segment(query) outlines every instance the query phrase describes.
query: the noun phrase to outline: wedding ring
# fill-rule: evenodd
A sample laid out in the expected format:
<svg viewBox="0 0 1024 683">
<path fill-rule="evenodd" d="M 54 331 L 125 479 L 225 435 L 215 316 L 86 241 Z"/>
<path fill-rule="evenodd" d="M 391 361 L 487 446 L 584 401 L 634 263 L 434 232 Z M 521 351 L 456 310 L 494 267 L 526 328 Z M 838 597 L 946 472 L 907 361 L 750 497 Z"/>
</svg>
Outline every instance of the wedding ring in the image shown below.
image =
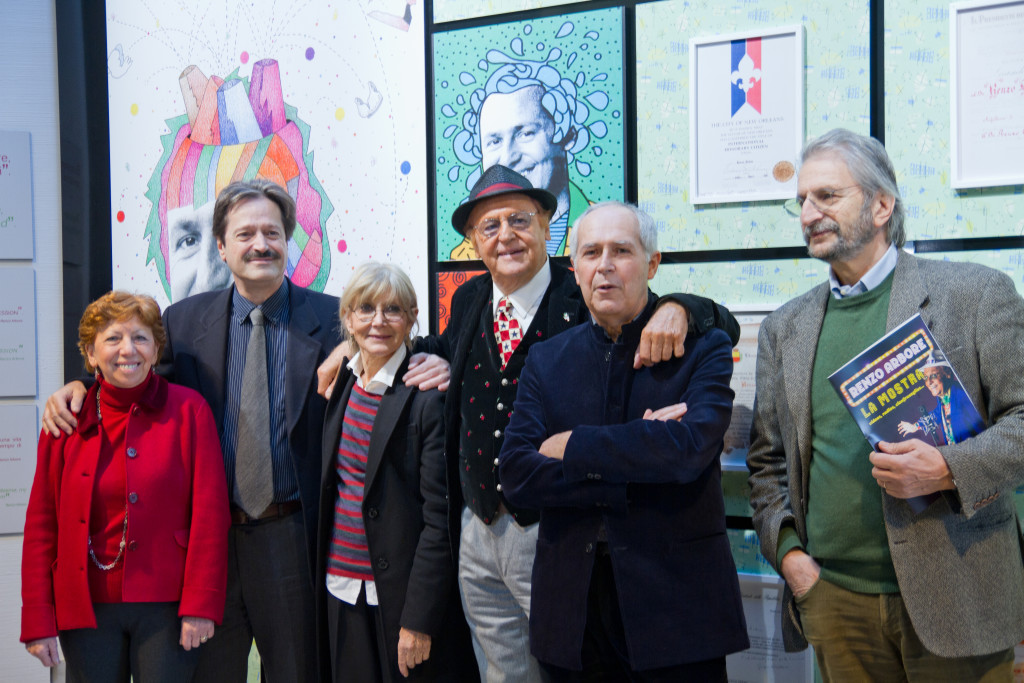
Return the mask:
<svg viewBox="0 0 1024 683">
<path fill-rule="evenodd" d="M 207 636 L 203 636 L 200 638 L 200 642 L 203 643 L 207 642 L 209 638 Z"/>
</svg>

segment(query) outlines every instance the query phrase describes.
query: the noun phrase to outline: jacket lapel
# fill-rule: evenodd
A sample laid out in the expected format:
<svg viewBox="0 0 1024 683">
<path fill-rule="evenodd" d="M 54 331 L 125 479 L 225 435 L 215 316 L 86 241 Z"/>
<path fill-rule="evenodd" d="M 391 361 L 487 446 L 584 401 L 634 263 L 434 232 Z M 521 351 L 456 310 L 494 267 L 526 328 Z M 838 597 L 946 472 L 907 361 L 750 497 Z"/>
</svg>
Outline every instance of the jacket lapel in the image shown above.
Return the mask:
<svg viewBox="0 0 1024 683">
<path fill-rule="evenodd" d="M 469 326 L 465 332 L 460 334 L 458 348 L 453 350 L 454 356 L 450 361 L 452 368 L 452 377 L 462 377 L 465 369 L 475 333 L 477 322 L 490 300 L 493 286 L 493 282 L 489 273 L 481 276 L 479 289 L 471 299 L 467 312 L 463 319 Z"/>
<path fill-rule="evenodd" d="M 199 317 L 198 322 L 199 330 L 195 337 L 194 346 L 198 368 L 211 368 L 210 372 L 199 372 L 197 378 L 199 386 L 195 387 L 209 402 L 219 432 L 223 433 L 223 423 L 226 395 L 226 362 L 233 287 L 227 287 L 213 299 L 212 303 Z"/>
<path fill-rule="evenodd" d="M 289 282 L 290 312 L 290 320 L 287 332 L 288 337 L 286 356 L 285 379 L 285 402 L 287 431 L 290 436 L 300 419 L 311 389 L 314 385 L 315 372 L 319 364 L 322 346 L 313 336 L 320 328 L 320 322 L 308 301 L 304 289 Z"/>
<path fill-rule="evenodd" d="M 325 483 L 331 481 L 327 477 L 331 476 L 336 462 L 341 433 L 344 414 L 344 408 L 347 404 L 353 387 L 355 383 L 355 377 L 348 368 L 346 363 L 342 368 L 336 382 L 335 389 L 327 406 L 323 434 L 331 438 L 323 438 L 322 449 L 322 464 L 321 481 Z"/>
<path fill-rule="evenodd" d="M 933 319 L 927 308 L 929 295 L 918 271 L 916 258 L 900 249 L 893 278 L 886 327 L 888 332 L 914 315 L 920 313 L 924 321 L 935 334 L 935 325 L 941 322 Z"/>
<path fill-rule="evenodd" d="M 581 293 L 575 282 L 574 275 L 566 268 L 553 262 L 551 264 L 552 280 L 547 291 L 548 301 L 547 339 L 578 325 L 580 312 L 584 308 L 580 305 Z"/>
<path fill-rule="evenodd" d="M 387 390 L 381 399 L 381 403 L 375 419 L 369 446 L 364 487 L 364 500 L 367 492 L 371 490 L 374 478 L 379 468 L 388 444 L 392 438 L 407 405 L 414 395 L 414 389 L 407 386 L 400 379 L 405 373 L 408 366 L 408 355 L 396 373 L 395 384 Z"/>
<path fill-rule="evenodd" d="M 787 394 L 786 398 L 789 404 L 789 413 L 795 421 L 803 480 L 803 490 L 807 490 L 807 480 L 812 447 L 811 415 L 808 409 L 811 393 L 812 373 L 815 355 L 830 288 L 826 282 L 814 290 L 807 306 L 798 311 L 791 321 L 791 330 L 781 338 L 787 346 L 783 351 L 783 375 L 786 379 Z"/>
</svg>

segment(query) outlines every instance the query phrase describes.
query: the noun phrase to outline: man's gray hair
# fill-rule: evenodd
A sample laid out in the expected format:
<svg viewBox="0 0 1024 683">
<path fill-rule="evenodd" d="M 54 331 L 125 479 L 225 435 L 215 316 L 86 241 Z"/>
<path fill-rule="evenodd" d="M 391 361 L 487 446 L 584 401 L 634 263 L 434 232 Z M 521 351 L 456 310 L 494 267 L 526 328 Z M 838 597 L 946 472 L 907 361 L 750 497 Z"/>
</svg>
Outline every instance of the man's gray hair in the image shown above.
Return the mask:
<svg viewBox="0 0 1024 683">
<path fill-rule="evenodd" d="M 902 248 L 906 240 L 905 227 L 905 210 L 899 191 L 893 165 L 884 147 L 877 139 L 857 134 L 845 129 L 837 128 L 807 142 L 802 152 L 802 163 L 817 155 L 833 152 L 839 154 L 865 196 L 865 205 L 879 194 L 894 197 L 894 208 L 886 227 L 888 239 L 898 248 Z"/>
<path fill-rule="evenodd" d="M 634 204 L 615 200 L 607 200 L 590 205 L 575 221 L 569 237 L 570 255 L 574 261 L 576 257 L 578 246 L 578 229 L 583 220 L 591 214 L 603 208 L 616 207 L 625 209 L 632 213 L 635 219 L 641 244 L 648 260 L 657 250 L 657 233 L 656 224 L 654 218 Z"/>
</svg>

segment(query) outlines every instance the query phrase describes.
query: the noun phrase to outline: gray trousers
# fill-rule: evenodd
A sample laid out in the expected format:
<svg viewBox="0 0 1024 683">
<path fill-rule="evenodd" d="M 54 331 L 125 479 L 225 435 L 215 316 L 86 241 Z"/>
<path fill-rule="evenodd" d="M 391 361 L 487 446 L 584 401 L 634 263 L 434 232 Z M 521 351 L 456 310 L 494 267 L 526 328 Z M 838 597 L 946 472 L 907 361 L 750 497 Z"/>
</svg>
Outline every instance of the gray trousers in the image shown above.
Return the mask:
<svg viewBox="0 0 1024 683">
<path fill-rule="evenodd" d="M 491 525 L 485 524 L 467 508 L 463 508 L 459 558 L 459 584 L 463 607 L 472 635 L 474 651 L 480 671 L 481 680 L 487 683 L 534 683 L 541 681 L 539 666 L 529 649 L 529 617 L 532 569 L 536 550 L 538 524 L 520 527 L 508 513 L 498 515 Z"/>
</svg>

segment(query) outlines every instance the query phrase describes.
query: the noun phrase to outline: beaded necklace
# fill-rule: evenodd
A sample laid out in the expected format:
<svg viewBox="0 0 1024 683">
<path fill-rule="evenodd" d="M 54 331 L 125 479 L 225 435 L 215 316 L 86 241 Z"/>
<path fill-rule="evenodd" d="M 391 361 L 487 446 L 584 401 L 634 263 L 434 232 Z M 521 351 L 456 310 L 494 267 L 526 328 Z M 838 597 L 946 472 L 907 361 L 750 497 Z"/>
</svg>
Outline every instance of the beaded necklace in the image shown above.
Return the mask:
<svg viewBox="0 0 1024 683">
<path fill-rule="evenodd" d="M 104 564 L 99 561 L 92 547 L 91 536 L 87 537 L 88 549 L 88 553 L 90 558 L 96 567 L 103 571 L 109 571 L 113 569 L 122 558 L 126 545 L 126 536 L 128 520 L 128 507 L 126 502 L 122 530 L 122 537 L 120 541 L 118 554 L 110 564 Z M 96 405 L 98 421 L 102 422 L 102 415 L 100 401 L 100 388 L 98 388 L 96 395 Z"/>
</svg>

